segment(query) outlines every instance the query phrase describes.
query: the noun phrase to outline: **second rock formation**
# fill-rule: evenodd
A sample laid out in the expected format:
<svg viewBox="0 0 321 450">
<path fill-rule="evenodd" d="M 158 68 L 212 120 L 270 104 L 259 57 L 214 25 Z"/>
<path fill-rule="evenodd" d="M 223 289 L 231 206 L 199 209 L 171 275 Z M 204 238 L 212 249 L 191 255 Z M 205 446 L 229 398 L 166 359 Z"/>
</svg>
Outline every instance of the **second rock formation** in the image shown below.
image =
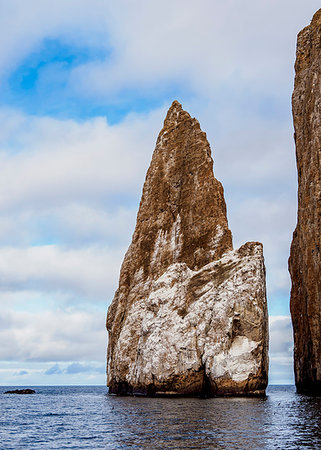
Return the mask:
<svg viewBox="0 0 321 450">
<path fill-rule="evenodd" d="M 291 312 L 294 334 L 294 363 L 295 379 L 298 392 L 315 395 L 321 395 L 321 8 L 314 16 L 310 24 L 299 33 L 297 43 L 297 53 L 295 67 L 295 83 L 292 101 L 298 175 L 298 212 L 297 225 L 293 235 L 289 265 L 292 282 L 291 297 Z"/>
</svg>

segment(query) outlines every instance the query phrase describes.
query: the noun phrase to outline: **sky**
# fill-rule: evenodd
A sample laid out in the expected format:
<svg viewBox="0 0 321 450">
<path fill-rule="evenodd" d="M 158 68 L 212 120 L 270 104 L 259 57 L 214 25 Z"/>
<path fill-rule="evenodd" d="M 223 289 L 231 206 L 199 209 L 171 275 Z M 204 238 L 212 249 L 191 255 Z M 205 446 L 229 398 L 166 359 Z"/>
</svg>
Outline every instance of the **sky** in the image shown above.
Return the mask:
<svg viewBox="0 0 321 450">
<path fill-rule="evenodd" d="M 198 0 L 54 0 L 0 0 L 0 306 L 0 385 L 105 384 L 105 363 L 107 340 L 105 325 L 106 312 L 117 287 L 120 266 L 131 239 L 146 171 L 167 110 L 176 98 L 190 114 L 198 119 L 211 144 L 215 175 L 224 186 L 229 221 L 235 248 L 248 241 L 260 241 L 264 244 L 270 321 L 270 384 L 293 384 L 292 355 L 292 331 L 289 313 L 290 280 L 287 269 L 290 242 L 296 221 L 297 181 L 291 112 L 291 95 L 293 88 L 296 35 L 310 20 L 320 5 L 317 0 Z"/>
</svg>

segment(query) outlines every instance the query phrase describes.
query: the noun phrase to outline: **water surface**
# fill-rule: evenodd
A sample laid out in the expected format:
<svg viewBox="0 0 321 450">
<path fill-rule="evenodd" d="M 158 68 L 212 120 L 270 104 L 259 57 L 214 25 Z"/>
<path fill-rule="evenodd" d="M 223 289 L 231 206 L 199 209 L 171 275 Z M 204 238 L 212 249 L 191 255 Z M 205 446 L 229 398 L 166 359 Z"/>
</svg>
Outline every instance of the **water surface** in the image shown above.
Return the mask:
<svg viewBox="0 0 321 450">
<path fill-rule="evenodd" d="M 321 398 L 313 398 L 296 394 L 294 386 L 269 386 L 267 398 L 215 398 L 211 399 L 116 397 L 106 395 L 106 386 L 63 386 L 58 387 L 35 387 L 36 395 L 3 395 L 4 391 L 15 387 L 0 387 L 0 449 L 45 449 L 83 448 L 140 449 L 267 449 L 279 448 L 284 449 L 321 448 Z"/>
</svg>

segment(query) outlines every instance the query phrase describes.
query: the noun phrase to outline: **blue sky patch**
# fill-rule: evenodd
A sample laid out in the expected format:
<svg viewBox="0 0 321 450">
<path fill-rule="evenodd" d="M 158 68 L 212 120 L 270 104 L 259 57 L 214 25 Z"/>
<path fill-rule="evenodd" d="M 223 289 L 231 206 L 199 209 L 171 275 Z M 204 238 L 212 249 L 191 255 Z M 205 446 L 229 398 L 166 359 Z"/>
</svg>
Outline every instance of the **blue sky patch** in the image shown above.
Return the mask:
<svg viewBox="0 0 321 450">
<path fill-rule="evenodd" d="M 18 108 L 28 114 L 39 116 L 48 115 L 62 119 L 70 118 L 77 119 L 85 119 L 98 116 L 106 116 L 109 123 L 114 124 L 119 122 L 131 112 L 140 113 L 148 112 L 163 105 L 169 98 L 173 99 L 178 98 L 182 101 L 186 98 L 186 87 L 181 83 L 176 83 L 171 81 L 163 83 L 157 89 L 149 87 L 125 88 L 116 94 L 106 95 L 94 95 L 83 94 L 77 90 L 70 89 L 70 77 L 72 70 L 86 63 L 103 62 L 112 57 L 112 49 L 85 47 L 78 47 L 65 42 L 59 39 L 45 39 L 40 46 L 21 63 L 9 77 L 1 94 L 3 106 Z"/>
</svg>

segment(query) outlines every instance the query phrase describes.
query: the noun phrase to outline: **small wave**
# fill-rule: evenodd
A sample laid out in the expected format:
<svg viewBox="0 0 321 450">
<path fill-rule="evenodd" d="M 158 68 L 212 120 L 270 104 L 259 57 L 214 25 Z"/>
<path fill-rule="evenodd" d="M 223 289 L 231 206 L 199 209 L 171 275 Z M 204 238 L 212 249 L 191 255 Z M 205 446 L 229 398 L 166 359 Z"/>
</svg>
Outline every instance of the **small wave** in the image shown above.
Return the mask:
<svg viewBox="0 0 321 450">
<path fill-rule="evenodd" d="M 96 439 L 99 437 L 97 436 L 92 436 L 88 437 L 84 436 L 85 437 L 79 437 L 80 440 L 89 440 Z"/>
</svg>

